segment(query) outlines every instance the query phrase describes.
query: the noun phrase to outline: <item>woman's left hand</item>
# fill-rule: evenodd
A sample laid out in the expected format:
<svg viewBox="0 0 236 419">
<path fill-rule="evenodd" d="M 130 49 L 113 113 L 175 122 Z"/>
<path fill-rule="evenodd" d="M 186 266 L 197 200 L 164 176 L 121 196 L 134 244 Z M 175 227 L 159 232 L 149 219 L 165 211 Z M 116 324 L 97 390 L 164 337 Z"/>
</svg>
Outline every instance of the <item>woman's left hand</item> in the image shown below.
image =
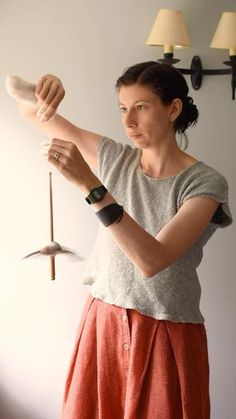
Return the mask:
<svg viewBox="0 0 236 419">
<path fill-rule="evenodd" d="M 93 173 L 89 166 L 84 159 L 79 151 L 77 147 L 74 143 L 55 138 L 53 139 L 42 143 L 42 147 L 40 153 L 44 155 L 48 161 L 54 165 L 67 179 L 75 184 L 85 194 L 100 183 L 97 177 Z"/>
</svg>

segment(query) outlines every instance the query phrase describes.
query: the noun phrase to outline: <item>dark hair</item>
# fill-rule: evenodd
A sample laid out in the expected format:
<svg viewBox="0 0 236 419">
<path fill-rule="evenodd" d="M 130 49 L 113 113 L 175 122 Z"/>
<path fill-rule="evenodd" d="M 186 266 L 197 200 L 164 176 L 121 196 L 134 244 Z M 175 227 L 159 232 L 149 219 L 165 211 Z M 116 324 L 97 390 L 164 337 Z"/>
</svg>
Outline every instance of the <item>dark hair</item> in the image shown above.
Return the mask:
<svg viewBox="0 0 236 419">
<path fill-rule="evenodd" d="M 117 91 L 123 86 L 131 85 L 136 83 L 144 86 L 148 86 L 152 91 L 154 93 L 158 95 L 162 101 L 162 103 L 168 105 L 176 98 L 182 99 L 182 111 L 174 123 L 175 131 L 181 134 L 190 126 L 195 124 L 197 121 L 199 113 L 197 108 L 193 103 L 193 99 L 188 96 L 189 89 L 184 77 L 181 72 L 169 64 L 160 63 L 153 61 L 149 61 L 134 65 L 128 68 L 123 72 L 122 76 L 118 78 L 116 85 Z"/>
</svg>

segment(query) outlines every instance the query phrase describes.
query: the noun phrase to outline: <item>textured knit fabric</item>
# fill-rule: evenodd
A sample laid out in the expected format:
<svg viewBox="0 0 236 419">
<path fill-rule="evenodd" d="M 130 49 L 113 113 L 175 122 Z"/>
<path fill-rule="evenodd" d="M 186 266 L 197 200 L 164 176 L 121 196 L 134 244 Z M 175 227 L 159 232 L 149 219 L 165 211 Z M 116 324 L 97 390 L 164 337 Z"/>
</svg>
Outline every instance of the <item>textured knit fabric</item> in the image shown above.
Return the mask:
<svg viewBox="0 0 236 419">
<path fill-rule="evenodd" d="M 173 264 L 151 278 L 145 278 L 115 243 L 107 229 L 101 224 L 96 243 L 87 266 L 82 276 L 82 282 L 91 285 L 91 292 L 93 296 L 111 304 L 127 308 L 135 309 L 141 313 L 157 319 L 163 319 L 178 322 L 203 323 L 204 319 L 199 307 L 200 302 L 201 288 L 196 269 L 202 260 L 203 252 L 203 247 L 218 227 L 225 227 L 231 223 L 231 216 L 228 204 L 228 186 L 224 177 L 218 172 L 202 162 L 198 162 L 183 170 L 179 174 L 163 179 L 153 179 L 144 174 L 140 167 L 141 150 L 119 143 L 107 138 L 103 138 L 99 146 L 98 161 L 98 176 L 117 201 L 133 219 L 147 231 L 154 236 L 170 221 L 185 201 L 193 197 L 200 196 L 213 198 L 221 204 L 214 218 L 202 235 L 186 253 Z"/>
<path fill-rule="evenodd" d="M 71 365 L 68 376 L 61 419 L 210 419 L 209 384 L 209 371 L 205 328 L 203 324 L 175 323 L 164 320 L 158 320 L 145 316 L 134 310 L 125 309 L 105 303 L 97 299 L 89 297 L 82 317 Z"/>
</svg>

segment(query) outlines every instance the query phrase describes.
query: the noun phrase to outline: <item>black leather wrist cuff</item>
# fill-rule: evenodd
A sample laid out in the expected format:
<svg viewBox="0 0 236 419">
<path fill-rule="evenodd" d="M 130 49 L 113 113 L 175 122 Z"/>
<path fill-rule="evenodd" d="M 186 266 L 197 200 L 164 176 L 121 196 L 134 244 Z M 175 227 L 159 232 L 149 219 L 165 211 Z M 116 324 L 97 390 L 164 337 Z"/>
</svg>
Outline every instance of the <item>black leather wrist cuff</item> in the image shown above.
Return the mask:
<svg viewBox="0 0 236 419">
<path fill-rule="evenodd" d="M 103 208 L 97 212 L 95 213 L 99 219 L 106 227 L 114 223 L 114 222 L 118 223 L 121 219 L 123 215 L 123 211 L 124 213 L 123 207 L 116 203 L 113 203 Z"/>
</svg>

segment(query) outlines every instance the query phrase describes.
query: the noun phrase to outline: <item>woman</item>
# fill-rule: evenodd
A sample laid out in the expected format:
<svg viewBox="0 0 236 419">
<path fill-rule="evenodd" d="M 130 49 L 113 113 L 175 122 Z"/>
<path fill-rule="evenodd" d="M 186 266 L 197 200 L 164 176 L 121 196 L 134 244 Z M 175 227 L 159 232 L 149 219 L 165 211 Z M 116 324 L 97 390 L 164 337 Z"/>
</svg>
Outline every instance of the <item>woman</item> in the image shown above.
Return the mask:
<svg viewBox="0 0 236 419">
<path fill-rule="evenodd" d="M 208 354 L 204 319 L 199 308 L 201 290 L 196 270 L 202 258 L 202 248 L 217 228 L 231 224 L 231 216 L 228 205 L 227 182 L 220 173 L 181 150 L 176 143 L 176 133 L 184 133 L 186 129 L 197 121 L 198 111 L 188 93 L 188 88 L 184 78 L 174 67 L 154 62 L 144 62 L 128 68 L 116 83 L 123 126 L 132 145 L 124 145 L 97 134 L 78 128 L 58 115 L 50 119 L 64 95 L 64 91 L 60 81 L 52 75 L 44 76 L 37 85 L 35 92 L 38 110 L 22 103 L 18 95 L 21 113 L 53 139 L 45 144 L 43 150 L 47 158 L 65 177 L 76 185 L 92 206 L 101 223 L 96 245 L 83 277 L 83 282 L 90 285 L 91 292 L 82 317 L 66 386 L 62 415 L 62 419 L 208 419 L 210 415 Z M 92 171 L 95 167 L 98 172 L 98 177 Z"/>
</svg>

